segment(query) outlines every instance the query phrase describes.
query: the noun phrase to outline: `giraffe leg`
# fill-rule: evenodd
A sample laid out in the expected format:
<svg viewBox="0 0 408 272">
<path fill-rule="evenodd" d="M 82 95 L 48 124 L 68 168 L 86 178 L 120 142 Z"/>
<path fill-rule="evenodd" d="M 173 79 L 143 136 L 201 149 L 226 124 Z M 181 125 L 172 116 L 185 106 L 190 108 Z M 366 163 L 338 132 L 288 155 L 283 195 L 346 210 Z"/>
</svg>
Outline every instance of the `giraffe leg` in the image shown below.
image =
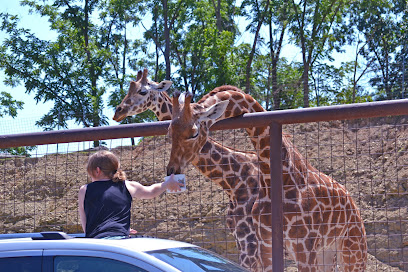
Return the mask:
<svg viewBox="0 0 408 272">
<path fill-rule="evenodd" d="M 241 266 L 248 269 L 253 272 L 263 272 L 262 265 L 259 259 L 257 242 L 258 241 L 254 240 L 255 235 L 253 234 L 249 235 L 245 241 L 237 242 L 238 247 L 240 251 L 240 255 L 239 260 Z"/>
<path fill-rule="evenodd" d="M 263 241 L 259 248 L 259 255 L 258 253 L 261 263 L 262 271 L 265 272 L 269 272 L 273 271 L 272 268 L 272 246 L 263 240 L 260 241 Z"/>
<path fill-rule="evenodd" d="M 336 268 L 337 267 L 336 262 L 336 249 L 334 248 L 326 248 L 328 249 L 323 249 L 318 252 L 316 258 L 317 256 L 317 265 L 319 270 L 317 271 L 329 272 L 333 271 L 337 271 Z"/>
<path fill-rule="evenodd" d="M 338 261 L 341 271 L 350 272 L 356 272 L 365 271 L 367 258 L 367 247 L 365 237 L 349 236 L 351 237 L 345 237 L 341 242 L 339 246 L 339 250 L 338 254 L 339 256 Z"/>
<path fill-rule="evenodd" d="M 296 259 L 297 267 L 299 272 L 317 272 L 321 271 L 318 262 L 318 254 L 314 250 L 310 251 L 296 252 Z"/>
</svg>

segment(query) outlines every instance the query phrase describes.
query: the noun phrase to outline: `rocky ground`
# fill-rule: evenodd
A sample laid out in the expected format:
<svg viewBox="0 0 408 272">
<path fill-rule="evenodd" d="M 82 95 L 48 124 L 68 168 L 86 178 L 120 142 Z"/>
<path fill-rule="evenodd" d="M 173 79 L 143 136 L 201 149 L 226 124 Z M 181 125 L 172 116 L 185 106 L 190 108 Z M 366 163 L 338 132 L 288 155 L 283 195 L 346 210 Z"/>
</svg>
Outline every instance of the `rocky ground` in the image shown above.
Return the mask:
<svg viewBox="0 0 408 272">
<path fill-rule="evenodd" d="M 343 122 L 339 121 L 285 126 L 283 130 L 292 135 L 292 141 L 313 166 L 346 186 L 356 201 L 361 210 L 367 232 L 369 248 L 368 271 L 408 271 L 408 227 L 407 223 L 408 191 L 407 181 L 408 175 L 408 122 L 406 118 L 400 117 Z M 29 158 L 0 158 L 0 228 L 3 233 L 54 230 L 69 232 L 80 232 L 77 208 L 77 194 L 79 187 L 89 181 L 85 169 L 86 160 L 92 150 L 69 153 L 48 154 Z M 190 242 L 215 251 L 233 260 L 237 260 L 238 253 L 234 240 L 225 224 L 225 211 L 229 200 L 224 192 L 190 165 L 186 171 L 188 192 L 180 194 L 164 194 L 153 200 L 135 200 L 133 206 L 132 227 L 141 234 Z M 112 149 L 121 159 L 122 166 L 130 179 L 146 184 L 163 180 L 169 155 L 170 145 L 169 139 L 162 137 L 145 137 L 136 147 L 124 146 Z M 249 151 L 253 149 L 244 130 L 214 132 L 213 137 L 228 146 Z M 287 260 L 287 271 L 296 271 L 296 264 Z"/>
</svg>

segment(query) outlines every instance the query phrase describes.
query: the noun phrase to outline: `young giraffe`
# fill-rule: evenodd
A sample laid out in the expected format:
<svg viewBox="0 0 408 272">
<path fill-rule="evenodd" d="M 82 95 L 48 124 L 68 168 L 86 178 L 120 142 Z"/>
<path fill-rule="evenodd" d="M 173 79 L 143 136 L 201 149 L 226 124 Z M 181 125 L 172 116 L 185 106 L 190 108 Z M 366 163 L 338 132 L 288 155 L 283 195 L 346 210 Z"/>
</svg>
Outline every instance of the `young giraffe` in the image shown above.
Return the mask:
<svg viewBox="0 0 408 272">
<path fill-rule="evenodd" d="M 300 200 L 291 200 L 290 196 L 294 194 L 299 197 L 309 194 L 308 189 L 301 191 L 301 186 L 296 187 L 292 184 L 307 184 L 303 181 L 314 177 L 319 182 L 311 182 L 320 186 L 328 181 L 329 186 L 333 185 L 330 178 L 321 173 L 316 176 L 317 170 L 308 165 L 289 140 L 284 136 L 283 143 L 285 157 L 284 168 L 285 186 L 285 238 L 295 235 L 298 228 L 301 233 L 305 231 L 301 224 L 308 224 L 308 217 L 303 218 L 295 213 L 286 214 L 292 209 L 299 213 L 300 209 L 294 208 L 292 204 Z M 129 113 L 123 117 L 147 110 L 147 106 L 154 111 L 160 120 L 169 120 L 171 116 L 170 112 L 172 107 L 170 99 L 164 92 L 158 92 L 155 86 L 167 84 L 167 89 L 172 82 L 161 82 L 160 84 L 154 83 L 150 84 L 148 91 L 143 86 L 137 86 L 133 83 L 128 93 L 115 114 L 116 118 L 125 112 Z M 219 119 L 235 116 L 247 112 L 262 111 L 263 109 L 253 98 L 245 94 L 237 88 L 232 86 L 222 86 L 214 90 L 201 99 L 197 108 L 207 107 L 218 101 L 229 100 L 230 102 L 226 111 Z M 355 213 L 356 222 L 354 227 L 358 229 L 350 238 L 350 244 L 348 248 L 354 248 L 347 251 L 347 247 L 342 245 L 338 263 L 346 262 L 350 264 L 356 263 L 365 263 L 366 255 L 366 247 L 364 226 L 359 223 L 360 218 L 353 201 L 349 198 L 346 190 L 339 185 L 340 195 L 350 200 L 351 213 Z M 261 164 L 263 174 L 269 173 L 269 138 L 266 128 L 251 128 L 248 132 L 257 150 L 261 150 L 261 159 L 267 164 Z M 255 216 L 261 209 L 270 214 L 270 202 L 268 189 L 270 183 L 269 176 L 262 181 L 261 196 L 254 206 Z M 293 260 L 309 259 L 308 254 L 299 249 L 294 248 L 293 244 L 285 239 L 286 246 Z M 325 248 L 336 237 L 332 236 L 324 239 L 323 246 L 311 247 L 312 256 L 315 248 Z M 265 248 L 258 251 L 270 252 L 270 239 L 264 240 L 266 246 L 258 245 Z M 320 250 L 317 255 L 325 254 L 325 259 L 330 259 L 328 255 L 336 255 L 329 249 L 324 252 Z M 308 261 L 299 262 L 299 268 L 308 267 Z M 349 265 L 343 269 L 349 271 L 359 271 L 358 268 L 354 269 Z M 308 237 L 314 234 L 312 230 L 305 229 Z M 312 222 L 316 225 L 325 224 L 323 220 Z M 324 261 L 328 268 L 334 260 Z M 303 243 L 302 248 L 305 250 L 310 248 Z M 291 222 L 290 218 L 297 218 L 297 222 Z M 142 74 L 139 73 L 138 80 L 139 82 Z M 291 237 L 298 241 L 302 240 L 295 237 Z M 349 261 L 341 261 L 348 257 Z M 353 227 L 349 226 L 349 233 Z M 270 232 L 270 230 L 263 230 L 263 232 Z M 326 233 L 332 234 L 335 230 Z M 353 258 L 352 253 L 358 256 Z M 147 75 L 146 69 L 143 76 Z M 265 220 L 270 220 L 266 215 Z M 134 101 L 129 100 L 133 96 Z M 311 216 L 315 212 L 309 212 Z M 337 217 L 333 213 L 332 218 Z M 210 161 L 209 166 L 214 164 Z M 297 169 L 296 172 L 290 169 Z M 258 218 L 257 222 L 262 221 Z M 288 177 L 294 178 L 288 180 Z M 336 182 L 334 187 L 338 186 Z"/>
<path fill-rule="evenodd" d="M 364 271 L 366 258 L 365 230 L 357 207 L 345 188 L 324 174 L 320 173 L 307 163 L 296 150 L 288 150 L 289 141 L 284 137 L 283 149 L 285 161 L 283 166 L 284 176 L 284 241 L 290 257 L 296 261 L 300 271 L 334 271 L 337 263 L 343 271 Z M 224 105 L 226 101 L 216 103 L 207 110 L 197 109 L 196 105 L 190 105 L 191 96 L 187 96 L 183 109 L 180 110 L 177 98 L 173 99 L 173 119 L 169 128 L 169 133 L 172 138 L 172 146 L 170 158 L 166 174 L 181 173 L 184 167 L 197 156 L 207 139 L 210 127 L 222 114 L 222 106 L 215 110 L 216 105 Z M 252 209 L 246 213 L 252 216 L 253 225 L 255 226 L 258 243 L 257 253 L 260 258 L 263 271 L 268 271 L 272 270 L 271 249 L 271 206 L 270 195 L 267 188 L 260 187 L 255 203 L 246 207 Z M 238 173 L 238 182 L 242 181 L 246 174 Z M 264 176 L 260 174 L 260 184 L 265 184 Z M 233 153 L 223 155 L 234 157 Z"/>
</svg>

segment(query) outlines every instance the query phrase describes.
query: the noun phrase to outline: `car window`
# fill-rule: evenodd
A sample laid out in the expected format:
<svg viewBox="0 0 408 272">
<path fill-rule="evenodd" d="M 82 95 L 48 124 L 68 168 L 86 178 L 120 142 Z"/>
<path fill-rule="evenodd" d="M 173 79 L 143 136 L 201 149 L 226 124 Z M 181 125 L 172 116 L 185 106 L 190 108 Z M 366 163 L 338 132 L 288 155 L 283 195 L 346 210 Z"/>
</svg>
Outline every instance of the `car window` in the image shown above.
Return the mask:
<svg viewBox="0 0 408 272">
<path fill-rule="evenodd" d="M 178 269 L 182 271 L 207 272 L 219 272 L 223 271 L 234 272 L 241 272 L 248 271 L 236 264 L 222 257 L 207 250 L 197 247 L 186 247 L 184 248 L 173 248 L 161 250 L 151 251 L 147 253 L 165 262 L 170 264 Z"/>
<path fill-rule="evenodd" d="M 41 261 L 42 256 L 26 256 L 22 257 L 14 257 L 0 258 L 0 271 L 26 272 L 41 272 L 41 265 L 42 259 Z"/>
<path fill-rule="evenodd" d="M 119 261 L 105 258 L 94 257 L 75 256 L 56 256 L 54 259 L 54 272 L 113 272 L 111 271 L 120 272 L 149 272 L 146 270 L 130 264 Z"/>
</svg>

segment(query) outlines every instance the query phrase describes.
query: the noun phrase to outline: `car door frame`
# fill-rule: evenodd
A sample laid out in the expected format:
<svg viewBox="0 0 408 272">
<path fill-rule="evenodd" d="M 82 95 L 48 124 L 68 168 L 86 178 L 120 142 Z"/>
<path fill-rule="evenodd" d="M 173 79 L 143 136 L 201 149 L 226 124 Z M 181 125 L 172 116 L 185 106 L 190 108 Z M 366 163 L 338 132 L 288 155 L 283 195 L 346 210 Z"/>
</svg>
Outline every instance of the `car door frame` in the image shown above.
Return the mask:
<svg viewBox="0 0 408 272">
<path fill-rule="evenodd" d="M 169 271 L 180 272 L 173 267 L 165 268 L 164 270 L 152 264 L 134 257 L 118 253 L 105 251 L 95 250 L 85 250 L 77 249 L 79 250 L 69 249 L 60 249 L 56 250 L 50 249 L 45 249 L 43 253 L 43 272 L 54 272 L 54 257 L 61 256 L 68 256 L 91 257 L 102 258 L 114 260 L 126 263 L 137 266 L 150 272 L 165 272 Z M 157 261 L 161 262 L 160 260 Z"/>
<path fill-rule="evenodd" d="M 43 249 L 28 249 L 26 250 L 16 250 L 4 251 L 0 251 L 0 258 L 5 258 L 24 257 L 41 257 L 42 265 L 42 269 L 41 267 L 39 271 L 43 271 L 44 264 L 43 253 Z"/>
</svg>

